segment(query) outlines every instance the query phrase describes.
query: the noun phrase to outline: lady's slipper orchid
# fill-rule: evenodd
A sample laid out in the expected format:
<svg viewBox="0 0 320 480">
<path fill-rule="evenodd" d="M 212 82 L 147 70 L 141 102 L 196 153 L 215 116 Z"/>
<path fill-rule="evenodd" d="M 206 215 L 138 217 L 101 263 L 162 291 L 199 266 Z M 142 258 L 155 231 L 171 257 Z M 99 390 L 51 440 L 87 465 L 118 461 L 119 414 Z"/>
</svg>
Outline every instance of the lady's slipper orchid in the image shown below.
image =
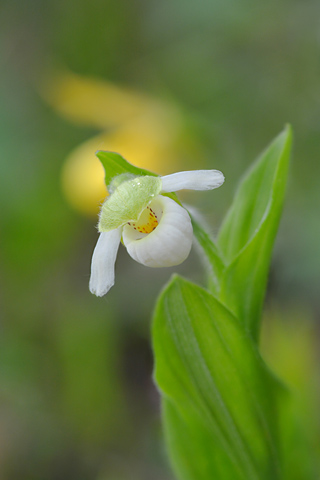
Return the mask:
<svg viewBox="0 0 320 480">
<path fill-rule="evenodd" d="M 190 217 L 186 209 L 181 206 L 166 194 L 184 189 L 197 190 L 208 190 L 216 188 L 222 185 L 224 181 L 224 175 L 218 170 L 199 170 L 195 171 L 181 172 L 161 177 L 144 175 L 139 178 L 129 174 L 122 174 L 115 178 L 109 187 L 110 195 L 102 206 L 98 228 L 101 233 L 93 254 L 91 268 L 91 275 L 89 287 L 91 292 L 98 296 L 104 296 L 114 284 L 114 268 L 117 254 L 121 239 L 131 257 L 138 262 L 148 267 L 168 267 L 181 264 L 188 256 L 191 249 L 193 237 L 193 231 Z"/>
</svg>

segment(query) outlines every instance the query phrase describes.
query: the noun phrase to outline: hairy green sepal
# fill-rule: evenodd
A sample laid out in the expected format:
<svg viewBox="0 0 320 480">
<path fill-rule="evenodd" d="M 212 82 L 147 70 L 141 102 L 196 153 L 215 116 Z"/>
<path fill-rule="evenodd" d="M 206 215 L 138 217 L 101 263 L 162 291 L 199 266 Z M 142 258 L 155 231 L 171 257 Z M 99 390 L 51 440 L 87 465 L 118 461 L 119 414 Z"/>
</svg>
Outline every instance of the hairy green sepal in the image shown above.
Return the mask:
<svg viewBox="0 0 320 480">
<path fill-rule="evenodd" d="M 102 206 L 98 228 L 100 232 L 106 232 L 120 227 L 129 222 L 133 222 L 138 220 L 142 212 L 148 205 L 161 191 L 162 182 L 160 177 L 146 176 L 140 176 L 131 180 L 125 181 L 119 185 Z"/>
</svg>

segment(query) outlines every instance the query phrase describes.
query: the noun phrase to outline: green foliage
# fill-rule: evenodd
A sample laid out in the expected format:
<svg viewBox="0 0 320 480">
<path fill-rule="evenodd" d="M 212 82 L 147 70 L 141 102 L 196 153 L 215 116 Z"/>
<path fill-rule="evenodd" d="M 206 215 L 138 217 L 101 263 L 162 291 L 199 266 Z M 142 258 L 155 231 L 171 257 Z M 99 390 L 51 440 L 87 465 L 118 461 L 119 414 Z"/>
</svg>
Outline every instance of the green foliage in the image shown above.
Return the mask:
<svg viewBox="0 0 320 480">
<path fill-rule="evenodd" d="M 193 220 L 195 235 L 207 258 L 211 271 L 210 284 L 211 290 L 237 317 L 257 341 L 260 328 L 260 320 L 272 250 L 282 210 L 285 190 L 292 138 L 291 128 L 287 127 L 258 159 L 240 184 L 231 208 L 222 225 L 218 238 L 217 245 L 200 226 Z"/>
<path fill-rule="evenodd" d="M 210 289 L 214 294 L 219 295 L 220 289 L 220 284 L 223 273 L 225 269 L 225 262 L 222 257 L 222 253 L 219 251 L 219 247 L 214 243 L 208 234 L 195 219 L 191 217 L 192 219 L 193 231 L 195 236 L 197 240 L 204 252 L 207 259 L 207 264 L 209 271 L 209 279 Z"/>
<path fill-rule="evenodd" d="M 259 331 L 260 319 L 272 249 L 282 209 L 288 168 L 292 134 L 289 126 L 258 159 L 240 185 L 232 206 L 223 224 L 216 244 L 193 218 L 194 234 L 204 252 L 210 269 L 209 284 L 211 293 L 178 277 L 173 278 L 160 297 L 155 312 L 153 338 L 156 361 L 155 378 L 163 397 L 163 415 L 170 456 L 177 475 L 181 480 L 242 479 L 272 480 L 283 478 L 284 467 L 281 455 L 283 448 L 280 430 L 279 408 L 282 388 L 264 364 L 256 345 Z"/>
<path fill-rule="evenodd" d="M 163 411 L 165 435 L 169 451 L 173 465 L 179 479 L 188 480 L 212 478 L 229 478 L 235 480 L 240 478 L 236 467 L 229 459 L 224 449 L 220 447 L 217 442 L 212 449 L 213 436 L 209 429 L 195 416 L 190 415 L 186 418 L 182 417 L 174 403 L 165 397 L 163 403 Z"/>
<path fill-rule="evenodd" d="M 97 151 L 96 155 L 101 162 L 104 168 L 105 172 L 105 183 L 108 188 L 114 177 L 124 174 L 132 174 L 135 176 L 144 176 L 142 175 L 158 176 L 155 174 L 147 170 L 139 168 L 131 164 L 126 160 L 119 154 L 114 152 L 106 151 Z"/>
<path fill-rule="evenodd" d="M 245 333 L 240 323 L 227 308 L 206 291 L 176 276 L 161 295 L 155 314 L 154 331 L 154 346 L 156 359 L 155 378 L 164 395 L 178 408 L 180 415 L 186 420 L 187 428 L 194 432 L 188 436 L 188 441 L 193 444 L 193 434 L 206 438 L 207 448 L 216 456 L 215 445 L 218 446 L 219 457 L 223 454 L 223 461 L 227 466 L 227 471 L 238 472 L 234 478 L 253 479 L 280 479 L 278 470 L 276 422 L 273 380 L 263 363 L 250 336 Z M 212 458 L 212 465 L 201 464 L 192 479 L 214 478 L 217 474 L 215 463 Z M 192 458 L 188 455 L 188 462 Z M 172 417 L 171 411 L 168 418 Z"/>
<path fill-rule="evenodd" d="M 272 249 L 282 211 L 292 139 L 291 127 L 287 127 L 285 131 L 279 135 L 253 166 L 240 185 L 232 206 L 221 228 L 218 238 L 218 244 L 226 259 L 227 267 L 222 277 L 220 298 L 228 306 L 257 340 L 259 332 L 261 311 L 264 297 Z"/>
</svg>

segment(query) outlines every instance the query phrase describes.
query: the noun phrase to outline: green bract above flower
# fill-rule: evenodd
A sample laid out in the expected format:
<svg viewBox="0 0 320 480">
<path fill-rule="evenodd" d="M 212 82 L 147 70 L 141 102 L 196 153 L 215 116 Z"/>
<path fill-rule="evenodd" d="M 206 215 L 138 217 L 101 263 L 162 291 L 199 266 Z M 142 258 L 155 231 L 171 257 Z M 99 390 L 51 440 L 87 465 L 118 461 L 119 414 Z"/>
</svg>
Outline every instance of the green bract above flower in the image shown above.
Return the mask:
<svg viewBox="0 0 320 480">
<path fill-rule="evenodd" d="M 113 180 L 110 189 L 111 194 L 101 208 L 99 226 L 100 236 L 92 257 L 91 274 L 89 287 L 91 292 L 98 296 L 104 296 L 114 284 L 114 267 L 121 238 L 130 256 L 138 262 L 148 267 L 168 267 L 178 265 L 188 257 L 192 246 L 193 234 L 191 220 L 188 211 L 167 195 L 161 195 L 184 189 L 199 190 L 207 190 L 216 188 L 222 185 L 224 181 L 224 176 L 219 170 L 196 170 L 198 171 L 180 172 L 162 177 L 145 175 L 136 177 L 124 175 L 120 175 Z"/>
</svg>

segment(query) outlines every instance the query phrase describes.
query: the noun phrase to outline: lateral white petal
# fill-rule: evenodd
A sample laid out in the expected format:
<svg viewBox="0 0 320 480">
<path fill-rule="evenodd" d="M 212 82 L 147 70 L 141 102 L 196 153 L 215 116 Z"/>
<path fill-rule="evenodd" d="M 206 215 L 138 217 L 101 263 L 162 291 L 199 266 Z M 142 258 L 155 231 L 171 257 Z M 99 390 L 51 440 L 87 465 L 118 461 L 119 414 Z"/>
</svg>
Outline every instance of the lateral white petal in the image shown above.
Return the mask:
<svg viewBox="0 0 320 480">
<path fill-rule="evenodd" d="M 125 225 L 123 229 L 123 241 L 130 256 L 138 262 L 146 266 L 153 267 L 169 267 L 181 264 L 188 256 L 191 249 L 193 238 L 193 231 L 189 214 L 184 208 L 180 206 L 172 199 L 160 195 L 150 203 L 150 208 L 157 213 L 159 224 L 150 234 L 140 234 L 131 226 Z"/>
<path fill-rule="evenodd" d="M 114 284 L 115 273 L 114 272 L 115 263 L 122 233 L 122 227 L 108 232 L 101 232 L 92 257 L 91 268 L 91 275 L 89 284 L 89 288 L 92 293 L 100 297 L 106 294 Z"/>
<path fill-rule="evenodd" d="M 223 184 L 225 179 L 223 173 L 217 170 L 197 170 L 191 171 L 179 172 L 169 175 L 161 177 L 162 181 L 162 188 L 161 192 L 166 193 L 173 192 L 185 189 L 194 190 L 209 190 L 214 189 L 219 187 Z"/>
</svg>

